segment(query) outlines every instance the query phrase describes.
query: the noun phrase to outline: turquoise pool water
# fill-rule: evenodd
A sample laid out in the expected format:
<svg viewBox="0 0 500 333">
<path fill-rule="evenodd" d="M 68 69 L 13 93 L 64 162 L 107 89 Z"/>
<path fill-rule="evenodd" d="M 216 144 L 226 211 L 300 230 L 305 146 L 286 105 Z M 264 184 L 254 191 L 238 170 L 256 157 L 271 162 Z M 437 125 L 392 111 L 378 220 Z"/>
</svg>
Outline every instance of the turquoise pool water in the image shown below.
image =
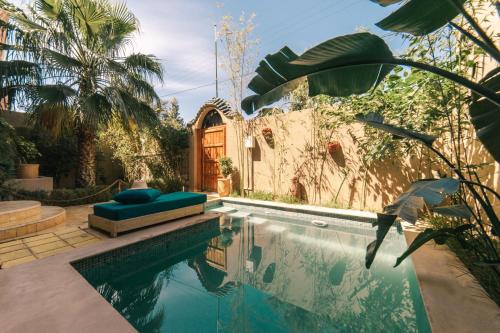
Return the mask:
<svg viewBox="0 0 500 333">
<path fill-rule="evenodd" d="M 75 267 L 101 295 L 141 333 L 158 332 L 400 332 L 430 332 L 429 326 L 411 261 L 407 261 L 398 268 L 392 268 L 396 257 L 405 247 L 403 236 L 392 229 L 370 271 L 364 268 L 365 247 L 374 237 L 374 230 L 366 223 L 324 218 L 302 216 L 298 218 L 285 217 L 279 212 L 240 211 L 227 214 L 222 218 L 171 234 L 164 235 L 74 263 Z M 310 219 L 324 220 L 330 225 L 326 229 L 310 225 Z"/>
</svg>

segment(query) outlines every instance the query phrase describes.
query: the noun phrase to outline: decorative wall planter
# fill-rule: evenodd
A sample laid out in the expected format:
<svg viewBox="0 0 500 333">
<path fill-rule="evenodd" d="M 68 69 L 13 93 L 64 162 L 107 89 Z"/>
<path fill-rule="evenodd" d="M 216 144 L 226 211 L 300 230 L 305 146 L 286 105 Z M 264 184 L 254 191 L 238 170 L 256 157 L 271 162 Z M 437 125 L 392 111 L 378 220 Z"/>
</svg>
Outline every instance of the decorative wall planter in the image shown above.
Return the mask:
<svg viewBox="0 0 500 333">
<path fill-rule="evenodd" d="M 271 128 L 265 128 L 262 130 L 262 134 L 264 138 L 268 145 L 272 148 L 274 148 L 274 140 L 273 133 Z"/>
<path fill-rule="evenodd" d="M 18 168 L 17 169 L 17 177 L 21 179 L 29 179 L 38 178 L 39 176 L 39 164 L 19 164 Z"/>
<path fill-rule="evenodd" d="M 341 145 L 339 141 L 331 141 L 333 142 L 328 142 L 326 146 L 327 150 L 330 155 L 332 155 L 336 152 L 340 151 L 341 149 Z"/>
<path fill-rule="evenodd" d="M 220 197 L 222 197 L 229 196 L 229 195 L 231 192 L 231 182 L 229 178 L 219 178 L 217 184 L 217 190 Z"/>
</svg>

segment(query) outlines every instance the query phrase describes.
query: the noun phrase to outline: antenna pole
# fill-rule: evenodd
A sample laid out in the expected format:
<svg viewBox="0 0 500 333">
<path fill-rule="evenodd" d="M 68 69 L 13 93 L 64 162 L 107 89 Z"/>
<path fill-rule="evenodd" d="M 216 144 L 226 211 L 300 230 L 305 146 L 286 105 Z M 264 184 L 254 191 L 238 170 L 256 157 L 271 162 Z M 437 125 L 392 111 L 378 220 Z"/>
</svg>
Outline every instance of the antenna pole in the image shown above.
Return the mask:
<svg viewBox="0 0 500 333">
<path fill-rule="evenodd" d="M 216 98 L 220 97 L 218 95 L 219 90 L 218 87 L 218 52 L 217 33 L 217 26 L 215 23 L 214 28 L 214 37 L 215 55 L 215 82 L 216 94 Z"/>
</svg>

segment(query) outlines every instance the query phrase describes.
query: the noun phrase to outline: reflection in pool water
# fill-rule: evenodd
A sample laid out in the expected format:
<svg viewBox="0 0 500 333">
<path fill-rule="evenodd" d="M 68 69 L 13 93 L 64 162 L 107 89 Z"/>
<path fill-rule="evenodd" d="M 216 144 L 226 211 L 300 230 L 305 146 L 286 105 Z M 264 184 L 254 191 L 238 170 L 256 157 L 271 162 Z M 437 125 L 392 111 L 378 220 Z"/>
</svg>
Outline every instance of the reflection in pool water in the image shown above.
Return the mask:
<svg viewBox="0 0 500 333">
<path fill-rule="evenodd" d="M 401 235 L 391 232 L 370 271 L 364 268 L 365 247 L 374 237 L 368 226 L 361 232 L 357 226 L 346 232 L 346 221 L 338 228 L 333 225 L 326 229 L 305 225 L 303 221 L 287 220 L 253 215 L 241 218 L 228 217 L 133 245 L 122 249 L 75 263 L 75 268 L 140 332 L 430 332 L 429 326 L 411 263 L 407 261 L 398 268 L 392 268 L 396 255 L 402 252 L 404 242 Z"/>
</svg>

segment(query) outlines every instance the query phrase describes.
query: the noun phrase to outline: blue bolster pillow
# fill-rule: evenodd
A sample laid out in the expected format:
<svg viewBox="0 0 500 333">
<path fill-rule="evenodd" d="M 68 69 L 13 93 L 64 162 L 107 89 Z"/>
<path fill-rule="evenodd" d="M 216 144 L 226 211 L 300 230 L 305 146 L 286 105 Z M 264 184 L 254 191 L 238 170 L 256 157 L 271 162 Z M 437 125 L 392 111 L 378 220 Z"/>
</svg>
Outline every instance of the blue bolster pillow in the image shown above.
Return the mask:
<svg viewBox="0 0 500 333">
<path fill-rule="evenodd" d="M 161 195 L 160 191 L 156 189 L 152 189 L 148 188 L 149 189 L 131 189 L 123 191 L 117 194 L 113 198 L 114 200 L 123 204 L 133 204 L 148 203 L 154 201 Z"/>
</svg>

